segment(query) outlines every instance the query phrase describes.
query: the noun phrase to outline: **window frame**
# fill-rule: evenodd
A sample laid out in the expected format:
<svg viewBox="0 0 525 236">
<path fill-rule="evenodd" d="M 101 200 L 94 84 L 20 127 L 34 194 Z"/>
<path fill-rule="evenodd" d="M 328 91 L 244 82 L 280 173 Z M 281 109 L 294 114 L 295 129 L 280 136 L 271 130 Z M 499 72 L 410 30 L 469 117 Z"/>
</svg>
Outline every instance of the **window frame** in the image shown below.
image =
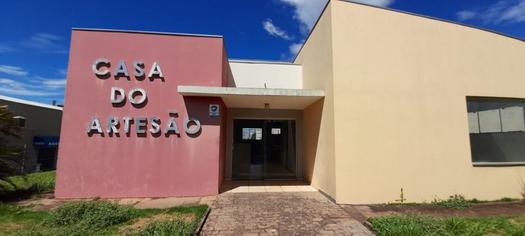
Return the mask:
<svg viewBox="0 0 525 236">
<path fill-rule="evenodd" d="M 509 161 L 503 162 L 481 161 L 475 161 L 472 150 L 472 140 L 471 135 L 481 134 L 483 133 L 471 133 L 470 128 L 466 128 L 469 136 L 469 147 L 471 162 L 474 167 L 502 167 L 521 166 L 525 166 L 525 161 Z M 524 111 L 525 109 L 525 98 L 511 97 L 501 97 L 479 96 L 466 96 L 465 102 L 467 110 L 467 125 L 470 126 L 470 121 L 468 117 L 469 110 L 468 109 L 469 102 L 506 102 L 504 101 L 513 102 L 517 102 L 524 103 Z M 507 133 L 525 133 L 525 131 L 508 131 Z M 478 122 L 478 128 L 481 130 L 480 124 Z M 494 132 L 487 132 L 482 134 L 489 134 Z M 525 159 L 525 152 L 524 157 Z M 495 133 L 501 133 L 496 132 Z"/>
</svg>

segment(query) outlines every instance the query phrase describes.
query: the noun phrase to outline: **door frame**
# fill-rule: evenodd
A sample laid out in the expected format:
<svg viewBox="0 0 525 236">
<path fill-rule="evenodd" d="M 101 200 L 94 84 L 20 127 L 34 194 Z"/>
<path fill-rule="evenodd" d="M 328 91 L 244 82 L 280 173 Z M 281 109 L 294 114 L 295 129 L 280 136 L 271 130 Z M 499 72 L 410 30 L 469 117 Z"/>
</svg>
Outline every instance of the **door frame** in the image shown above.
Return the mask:
<svg viewBox="0 0 525 236">
<path fill-rule="evenodd" d="M 302 110 L 289 110 L 255 109 L 229 108 L 227 112 L 227 123 L 226 146 L 226 153 L 224 169 L 224 175 L 226 180 L 232 180 L 232 169 L 233 151 L 232 153 L 234 139 L 233 135 L 234 127 L 233 119 L 263 120 L 295 120 L 295 143 L 296 151 L 295 149 L 296 161 L 296 180 L 304 180 L 303 169 L 303 162 L 302 158 L 303 154 L 302 141 Z"/>
</svg>

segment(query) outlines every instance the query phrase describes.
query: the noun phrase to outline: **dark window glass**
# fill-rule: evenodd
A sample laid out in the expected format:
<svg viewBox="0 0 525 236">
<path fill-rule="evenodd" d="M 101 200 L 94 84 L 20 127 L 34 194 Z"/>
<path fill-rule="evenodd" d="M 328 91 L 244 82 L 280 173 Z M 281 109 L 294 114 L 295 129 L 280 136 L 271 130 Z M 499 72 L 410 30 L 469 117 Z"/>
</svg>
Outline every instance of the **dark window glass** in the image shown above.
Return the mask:
<svg viewBox="0 0 525 236">
<path fill-rule="evenodd" d="M 476 98 L 467 98 L 468 117 L 472 158 L 472 162 L 480 164 L 486 163 L 489 164 L 508 164 L 525 162 L 525 99 Z"/>
<path fill-rule="evenodd" d="M 42 148 L 38 150 L 38 162 L 40 165 L 40 170 L 42 171 L 55 170 L 56 168 L 57 149 L 55 148 Z"/>
</svg>

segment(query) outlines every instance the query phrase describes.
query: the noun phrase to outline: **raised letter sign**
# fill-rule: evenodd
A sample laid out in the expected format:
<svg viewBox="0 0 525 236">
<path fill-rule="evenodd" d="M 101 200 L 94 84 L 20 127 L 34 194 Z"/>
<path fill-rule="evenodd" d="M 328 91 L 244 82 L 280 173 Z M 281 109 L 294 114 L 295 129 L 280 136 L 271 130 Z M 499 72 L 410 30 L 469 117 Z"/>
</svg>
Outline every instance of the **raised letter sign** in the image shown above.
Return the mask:
<svg viewBox="0 0 525 236">
<path fill-rule="evenodd" d="M 140 61 L 135 61 L 134 63 L 134 67 L 135 71 L 134 73 L 135 77 L 143 77 L 145 75 L 144 68 L 144 62 Z"/>
<path fill-rule="evenodd" d="M 164 78 L 162 71 L 159 64 L 156 62 L 154 62 L 152 66 L 148 75 L 148 77 L 152 80 L 156 78 Z"/>
<path fill-rule="evenodd" d="M 102 130 L 99 119 L 97 117 L 93 117 L 87 129 L 87 133 L 89 134 L 93 132 L 98 133 L 102 133 Z"/>
<path fill-rule="evenodd" d="M 107 133 L 111 133 L 118 134 L 119 132 L 117 127 L 119 124 L 118 118 L 116 117 L 109 117 L 108 120 L 108 126 Z"/>
<path fill-rule="evenodd" d="M 145 102 L 147 97 L 145 90 L 141 88 L 136 88 L 132 90 L 131 90 L 128 95 L 128 99 L 131 104 L 135 105 L 139 105 Z M 141 97 L 140 100 L 135 100 L 135 93 L 140 93 Z"/>
<path fill-rule="evenodd" d="M 179 134 L 180 134 L 176 123 L 176 119 L 172 117 L 169 118 L 171 119 L 169 119 L 166 127 L 165 134 L 168 135 L 172 133 Z"/>
<path fill-rule="evenodd" d="M 201 127 L 199 120 L 191 118 L 184 120 L 184 128 L 186 133 L 190 135 L 194 135 L 198 133 L 200 131 Z M 190 127 L 190 123 L 194 123 L 194 125 Z"/>
<path fill-rule="evenodd" d="M 115 75 L 114 75 L 117 80 L 119 76 L 129 77 L 129 75 L 127 67 L 124 60 L 120 60 L 115 71 Z"/>
<path fill-rule="evenodd" d="M 126 97 L 125 98 L 125 93 L 124 89 L 117 87 L 112 87 L 111 90 L 110 99 L 112 104 L 120 104 L 124 101 Z"/>
<path fill-rule="evenodd" d="M 153 127 L 148 130 L 153 134 L 158 134 L 160 131 L 160 127 L 159 122 L 160 124 L 160 119 L 156 117 L 152 117 L 150 120 L 152 126 Z"/>
<path fill-rule="evenodd" d="M 135 117 L 135 121 L 136 133 L 139 134 L 145 134 L 146 132 L 146 126 L 147 118 L 143 117 L 137 117 L 136 119 Z"/>
<path fill-rule="evenodd" d="M 130 126 L 132 119 L 131 117 L 123 117 L 124 125 L 124 130 L 125 134 L 129 134 L 130 130 Z"/>
<path fill-rule="evenodd" d="M 95 61 L 92 66 L 92 69 L 94 73 L 98 76 L 105 76 L 109 74 L 110 73 L 108 69 L 106 68 L 109 67 L 110 67 L 110 63 L 108 59 L 101 58 L 96 60 Z M 101 67 L 106 67 L 102 70 L 101 71 Z"/>
</svg>

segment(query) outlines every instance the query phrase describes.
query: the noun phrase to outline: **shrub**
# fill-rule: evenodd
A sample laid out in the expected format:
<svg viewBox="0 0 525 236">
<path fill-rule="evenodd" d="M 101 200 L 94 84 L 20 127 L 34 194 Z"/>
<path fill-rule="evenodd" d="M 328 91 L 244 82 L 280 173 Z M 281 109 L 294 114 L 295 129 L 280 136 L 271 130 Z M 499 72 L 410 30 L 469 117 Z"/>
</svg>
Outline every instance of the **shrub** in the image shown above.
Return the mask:
<svg viewBox="0 0 525 236">
<path fill-rule="evenodd" d="M 436 199 L 432 201 L 432 204 L 443 207 L 457 209 L 464 209 L 469 207 L 473 204 L 471 202 L 467 200 L 462 195 L 454 194 L 456 195 L 452 195 L 446 200 L 442 200 Z"/>
<path fill-rule="evenodd" d="M 192 224 L 189 224 L 181 220 L 171 220 L 169 221 L 158 221 L 152 222 L 145 226 L 145 228 L 138 232 L 137 235 L 142 236 L 160 236 L 183 235 L 191 235 L 194 228 Z"/>
<path fill-rule="evenodd" d="M 454 217 L 444 219 L 418 216 L 388 216 L 369 219 L 372 224 L 372 228 L 377 235 L 386 235 L 390 236 L 405 235 L 419 235 L 423 236 L 430 235 L 525 235 L 525 226 L 513 223 L 517 219 L 506 217 L 472 218 Z"/>
<path fill-rule="evenodd" d="M 199 222 L 207 211 L 207 205 L 202 205 L 164 209 L 135 209 L 130 206 L 125 206 L 103 201 L 80 201 L 76 202 L 66 203 L 51 211 L 34 211 L 27 207 L 23 207 L 12 204 L 4 204 L 0 203 L 0 235 L 46 236 L 68 236 L 101 235 L 191 235 L 195 230 Z M 134 228 L 129 225 L 139 222 L 152 222 L 147 224 L 143 228 Z M 164 219 L 155 219 L 155 216 L 164 214 L 171 215 L 170 220 Z M 191 218 L 177 217 L 181 214 L 191 214 Z M 146 220 L 144 221 L 133 221 L 139 218 Z"/>
<path fill-rule="evenodd" d="M 51 226 L 56 226 L 77 225 L 83 227 L 96 229 L 99 228 L 103 228 L 123 223 L 128 221 L 138 216 L 139 215 L 139 211 L 128 206 L 122 206 L 112 203 L 101 201 L 92 201 L 90 202 L 73 202 L 62 205 L 53 211 L 44 223 Z"/>
<path fill-rule="evenodd" d="M 37 193 L 51 192 L 54 190 L 55 182 L 55 171 L 49 171 L 47 172 L 39 172 L 26 175 L 14 176 L 7 178 L 4 180 L 0 180 L 0 197 L 16 197 L 17 194 L 20 197 L 25 194 L 25 195 L 29 195 Z"/>
<path fill-rule="evenodd" d="M 503 202 L 510 202 L 517 201 L 517 199 L 510 198 L 508 197 L 504 197 L 502 198 L 498 201 Z"/>
</svg>

